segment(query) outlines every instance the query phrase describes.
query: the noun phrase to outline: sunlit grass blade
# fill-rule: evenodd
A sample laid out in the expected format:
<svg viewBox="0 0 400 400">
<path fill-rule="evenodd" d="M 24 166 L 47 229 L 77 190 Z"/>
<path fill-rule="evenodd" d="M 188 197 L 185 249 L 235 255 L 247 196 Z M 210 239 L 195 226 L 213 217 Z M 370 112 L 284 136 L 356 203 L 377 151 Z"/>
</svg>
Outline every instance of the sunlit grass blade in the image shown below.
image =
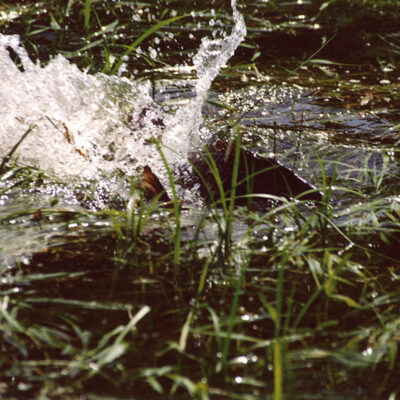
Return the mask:
<svg viewBox="0 0 400 400">
<path fill-rule="evenodd" d="M 175 223 L 174 246 L 174 263 L 175 273 L 176 279 L 178 276 L 181 257 L 181 237 L 180 208 L 180 204 L 174 180 L 174 177 L 170 166 L 162 150 L 160 143 L 157 141 L 155 142 L 158 151 L 162 159 L 162 161 L 166 170 L 172 193 L 172 197 L 174 213 Z"/>
<path fill-rule="evenodd" d="M 232 227 L 234 211 L 235 204 L 236 198 L 236 192 L 240 160 L 241 140 L 241 135 L 238 133 L 236 136 L 235 146 L 234 148 L 235 152 L 234 157 L 234 162 L 232 176 L 230 198 L 228 214 L 226 217 L 226 229 L 225 250 L 225 254 L 229 254 L 230 245 L 232 236 Z"/>
<path fill-rule="evenodd" d="M 218 364 L 216 372 L 220 372 L 220 368 L 222 368 L 226 374 L 227 363 L 232 336 L 236 323 L 237 311 L 238 311 L 240 295 L 242 294 L 242 287 L 245 277 L 248 266 L 250 262 L 251 257 L 249 257 L 243 264 L 239 266 L 238 276 L 235 283 L 235 290 L 233 299 L 227 324 L 226 336 L 224 342 L 221 360 L 221 364 Z"/>
<path fill-rule="evenodd" d="M 1 174 L 6 165 L 9 161 L 15 152 L 23 141 L 34 129 L 36 125 L 35 124 L 31 124 L 24 134 L 23 134 L 19 140 L 12 148 L 9 152 L 3 159 L 1 164 L 0 165 L 0 172 Z"/>
<path fill-rule="evenodd" d="M 133 51 L 149 36 L 158 30 L 165 26 L 188 16 L 187 14 L 182 16 L 178 16 L 167 19 L 159 22 L 150 28 L 142 34 L 129 46 L 122 46 L 127 48 L 127 49 L 115 64 L 111 71 L 111 75 L 116 74 L 123 63 L 125 58 Z"/>
</svg>

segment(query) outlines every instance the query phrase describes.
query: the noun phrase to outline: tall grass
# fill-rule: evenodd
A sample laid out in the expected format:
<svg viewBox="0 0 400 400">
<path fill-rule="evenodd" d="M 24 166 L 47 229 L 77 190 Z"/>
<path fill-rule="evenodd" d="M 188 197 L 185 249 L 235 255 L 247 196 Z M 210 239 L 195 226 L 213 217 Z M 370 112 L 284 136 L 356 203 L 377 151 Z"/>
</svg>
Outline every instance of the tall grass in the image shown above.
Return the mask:
<svg viewBox="0 0 400 400">
<path fill-rule="evenodd" d="M 186 242 L 183 238 L 189 228 L 183 224 L 181 207 L 175 193 L 172 210 L 160 208 L 155 201 L 145 208 L 134 194 L 127 211 L 115 211 L 68 213 L 59 209 L 35 211 L 1 216 L 0 226 L 10 232 L 18 226 L 25 227 L 35 221 L 38 232 L 56 221 L 64 227 L 49 243 L 46 251 L 35 254 L 28 265 L 20 263 L 11 268 L 17 275 L 2 269 L 1 329 L 5 339 L 2 350 L 14 355 L 14 363 L 3 362 L 1 377 L 16 376 L 32 396 L 40 392 L 44 398 L 59 394 L 66 397 L 74 393 L 96 391 L 95 386 L 112 392 L 115 384 L 129 391 L 131 381 L 142 391 L 154 390 L 159 393 L 177 396 L 186 392 L 193 398 L 212 398 L 214 392 L 226 397 L 248 398 L 250 392 L 256 398 L 300 398 L 313 387 L 323 392 L 340 384 L 349 390 L 354 379 L 362 386 L 364 371 L 374 370 L 383 378 L 373 389 L 377 396 L 394 392 L 396 386 L 398 309 L 396 257 L 391 239 L 399 236 L 399 208 L 393 199 L 365 199 L 351 183 L 351 189 L 362 202 L 346 209 L 334 209 L 336 189 L 346 183 L 328 179 L 326 167 L 329 161 L 321 159 L 321 182 L 327 203 L 317 207 L 296 201 L 287 201 L 262 213 L 254 213 L 245 208 L 230 208 L 231 199 L 226 199 L 226 215 L 216 203 L 200 223 L 195 241 Z M 215 219 L 216 214 L 228 220 L 217 223 L 224 227 L 244 219 L 249 226 L 238 243 L 230 239 L 228 257 L 221 258 L 221 246 L 210 246 L 209 239 L 201 234 Z M 372 179 L 365 163 L 362 171 L 348 165 L 358 176 L 360 188 L 367 181 L 381 187 L 390 177 L 388 169 L 382 179 Z M 175 220 L 172 236 L 160 236 L 165 227 L 159 218 Z M 217 229 L 216 243 L 229 236 Z M 110 222 L 103 227 L 95 227 L 100 220 Z M 210 166 L 216 165 L 209 154 Z M 29 290 L 14 290 L 26 286 Z"/>
<path fill-rule="evenodd" d="M 174 245 L 174 256 L 173 256 L 175 272 L 175 276 L 178 280 L 179 275 L 179 271 L 181 254 L 181 233 L 180 210 L 180 204 L 176 188 L 172 171 L 162 150 L 160 144 L 156 142 L 157 149 L 161 157 L 166 170 L 172 193 L 172 197 L 174 214 L 175 222 Z"/>
</svg>

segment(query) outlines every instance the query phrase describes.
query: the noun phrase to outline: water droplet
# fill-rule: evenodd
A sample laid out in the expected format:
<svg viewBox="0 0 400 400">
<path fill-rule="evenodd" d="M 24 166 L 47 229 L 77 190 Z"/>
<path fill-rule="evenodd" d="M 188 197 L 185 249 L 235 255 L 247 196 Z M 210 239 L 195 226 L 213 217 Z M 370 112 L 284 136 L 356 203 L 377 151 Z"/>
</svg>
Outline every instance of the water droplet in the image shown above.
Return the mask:
<svg viewBox="0 0 400 400">
<path fill-rule="evenodd" d="M 89 366 L 92 370 L 97 371 L 99 370 L 99 367 L 97 363 L 91 362 L 89 365 Z"/>
<path fill-rule="evenodd" d="M 245 356 L 239 356 L 238 358 L 237 356 L 237 360 L 236 358 L 237 363 L 243 364 L 247 364 L 249 361 L 247 357 Z"/>
<path fill-rule="evenodd" d="M 371 356 L 373 352 L 373 349 L 370 347 L 369 347 L 361 353 L 365 356 Z"/>
</svg>

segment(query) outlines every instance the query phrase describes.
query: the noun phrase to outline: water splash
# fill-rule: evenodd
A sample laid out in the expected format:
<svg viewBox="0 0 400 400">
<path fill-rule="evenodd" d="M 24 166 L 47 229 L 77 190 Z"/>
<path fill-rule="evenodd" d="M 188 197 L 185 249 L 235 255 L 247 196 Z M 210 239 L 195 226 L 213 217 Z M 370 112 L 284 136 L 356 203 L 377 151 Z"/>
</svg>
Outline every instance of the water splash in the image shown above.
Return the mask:
<svg viewBox="0 0 400 400">
<path fill-rule="evenodd" d="M 3 125 L 0 135 L 0 157 L 4 157 L 30 126 L 35 127 L 18 149 L 17 154 L 20 163 L 37 166 L 62 178 L 67 179 L 72 176 L 90 179 L 97 178 L 121 169 L 126 175 L 135 175 L 138 167 L 147 164 L 166 182 L 161 161 L 154 146 L 148 144 L 150 138 L 156 137 L 162 142 L 169 163 L 181 163 L 196 141 L 202 121 L 201 111 L 209 89 L 218 72 L 231 56 L 246 34 L 245 22 L 236 7 L 236 0 L 231 0 L 235 24 L 230 35 L 220 39 L 203 39 L 201 46 L 193 61 L 198 76 L 194 83 L 195 97 L 172 113 L 158 105 L 150 95 L 150 83 L 140 83 L 119 77 L 112 77 L 102 74 L 90 75 L 80 70 L 60 55 L 53 59 L 44 67 L 33 63 L 20 45 L 18 36 L 0 36 L 0 115 Z M 21 60 L 22 68 L 18 68 L 9 56 L 10 49 L 18 55 Z"/>
<path fill-rule="evenodd" d="M 246 26 L 243 18 L 236 8 L 236 1 L 232 0 L 231 3 L 235 24 L 230 35 L 220 39 L 211 39 L 207 37 L 203 38 L 199 51 L 193 58 L 193 62 L 196 69 L 198 78 L 195 84 L 195 88 L 196 97 L 185 106 L 178 110 L 174 118 L 169 127 L 169 135 L 164 142 L 169 148 L 174 148 L 179 142 L 185 155 L 197 144 L 196 141 L 199 140 L 199 130 L 203 121 L 201 111 L 209 90 L 213 81 L 218 74 L 220 70 L 232 56 L 238 46 L 242 41 L 246 35 Z M 180 143 L 180 137 L 186 137 L 187 139 L 184 143 Z"/>
<path fill-rule="evenodd" d="M 151 101 L 146 84 L 139 84 L 123 78 L 111 77 L 101 74 L 93 76 L 82 72 L 60 55 L 43 68 L 30 60 L 25 50 L 19 46 L 19 38 L 15 36 L 6 36 L 0 35 L 0 113 L 3 123 L 0 156 L 4 156 L 30 125 L 35 125 L 33 131 L 23 142 L 18 150 L 19 162 L 31 165 L 35 165 L 46 171 L 55 173 L 58 177 L 77 176 L 94 179 L 100 172 L 109 172 L 119 168 L 128 173 L 132 173 L 129 163 L 135 151 L 135 142 L 131 137 L 126 120 L 129 110 L 136 107 L 138 102 L 144 104 Z M 8 48 L 12 49 L 21 59 L 23 71 L 20 71 L 9 57 Z"/>
<path fill-rule="evenodd" d="M 152 89 L 149 82 L 141 83 L 115 76 L 111 77 L 103 74 L 91 75 L 80 70 L 59 54 L 44 67 L 32 62 L 27 53 L 20 45 L 19 36 L 0 35 L 0 116 L 2 123 L 0 134 L 0 162 L 28 130 L 33 127 L 14 154 L 19 163 L 38 167 L 46 172 L 55 174 L 61 185 L 52 183 L 41 189 L 40 195 L 31 200 L 31 194 L 19 192 L 1 195 L 7 192 L 7 175 L 0 184 L 0 216 L 27 209 L 46 208 L 55 198 L 61 207 L 80 208 L 76 190 L 87 185 L 91 189 L 94 180 L 96 188 L 93 194 L 95 208 L 107 207 L 102 195 L 106 191 L 121 194 L 121 183 L 114 175 L 119 171 L 128 176 L 136 175 L 141 166 L 149 165 L 165 186 L 169 186 L 160 156 L 149 140 L 155 137 L 160 141 L 169 164 L 185 163 L 187 153 L 194 148 L 203 121 L 201 111 L 209 89 L 220 69 L 232 55 L 246 33 L 244 21 L 236 8 L 235 0 L 231 0 L 235 23 L 230 35 L 220 39 L 203 39 L 201 46 L 190 67 L 197 70 L 197 79 L 183 81 L 181 85 L 192 85 L 191 92 L 196 95 L 183 105 L 161 106 L 151 96 Z M 28 218 L 0 226 L 0 267 L 13 266 L 16 260 L 28 263 L 32 253 L 43 250 L 48 243 L 56 243 L 60 234 L 59 225 L 45 229 Z M 20 60 L 19 66 L 11 59 L 17 56 Z"/>
</svg>

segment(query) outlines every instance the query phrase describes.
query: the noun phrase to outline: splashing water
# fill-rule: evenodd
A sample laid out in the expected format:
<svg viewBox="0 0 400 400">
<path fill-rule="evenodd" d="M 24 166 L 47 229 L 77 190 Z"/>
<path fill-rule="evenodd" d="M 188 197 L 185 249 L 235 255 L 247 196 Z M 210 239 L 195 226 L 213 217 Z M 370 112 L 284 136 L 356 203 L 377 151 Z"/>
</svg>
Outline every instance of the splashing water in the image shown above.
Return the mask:
<svg viewBox="0 0 400 400">
<path fill-rule="evenodd" d="M 87 178 L 93 178 L 100 171 L 114 170 L 118 164 L 113 160 L 124 159 L 127 155 L 122 142 L 126 135 L 126 128 L 123 119 L 128 106 L 136 102 L 139 92 L 144 99 L 147 91 L 136 84 L 122 79 L 100 75 L 92 76 L 84 73 L 60 55 L 43 68 L 31 62 L 24 49 L 19 47 L 19 40 L 17 36 L 0 36 L 0 111 L 4 123 L 1 135 L 1 156 L 5 155 L 18 140 L 31 124 L 35 127 L 18 149 L 19 162 L 35 165 L 46 171 L 55 173 L 59 176 L 77 175 Z M 7 47 L 11 47 L 21 58 L 24 72 L 20 72 L 9 57 Z M 112 147 L 116 150 L 113 157 L 106 156 Z"/>
<path fill-rule="evenodd" d="M 88 179 L 95 179 L 121 169 L 126 175 L 134 175 L 139 166 L 148 165 L 166 182 L 161 161 L 154 146 L 147 144 L 148 140 L 153 137 L 160 139 L 169 163 L 176 164 L 186 159 L 186 155 L 195 145 L 202 122 L 201 110 L 209 89 L 220 69 L 232 55 L 246 33 L 245 23 L 236 8 L 236 0 L 231 1 L 235 23 L 231 34 L 221 39 L 204 39 L 193 61 L 198 74 L 194 84 L 195 97 L 172 114 L 166 111 L 150 97 L 150 83 L 140 83 L 119 77 L 112 77 L 102 74 L 90 75 L 80 70 L 60 55 L 53 59 L 44 67 L 32 62 L 24 49 L 20 47 L 18 36 L 0 36 L 0 115 L 3 125 L 0 134 L 0 158 L 4 157 L 31 125 L 32 130 L 17 150 L 18 161 L 23 164 L 34 165 L 65 180 L 72 176 Z M 10 57 L 10 47 L 20 58 L 24 71 L 19 70 Z"/>
<path fill-rule="evenodd" d="M 168 162 L 174 165 L 185 162 L 186 156 L 195 146 L 199 139 L 202 117 L 201 110 L 212 82 L 246 34 L 245 23 L 236 8 L 235 0 L 231 0 L 235 23 L 232 32 L 224 38 L 212 40 L 205 38 L 193 61 L 198 77 L 192 82 L 196 96 L 183 105 L 167 109 L 152 99 L 150 82 L 141 83 L 120 77 L 101 74 L 91 75 L 81 71 L 59 54 L 44 67 L 32 62 L 27 53 L 20 45 L 19 36 L 0 35 L 0 116 L 2 123 L 0 134 L 0 163 L 25 133 L 30 131 L 12 156 L 22 165 L 37 166 L 48 174 L 53 174 L 63 183 L 43 187 L 38 196 L 20 196 L 18 192 L 1 196 L 2 190 L 7 187 L 7 173 L 0 182 L 0 216 L 13 215 L 21 210 L 47 207 L 55 197 L 60 205 L 74 208 L 79 205 L 75 190 L 82 185 L 92 188 L 95 181 L 94 208 L 107 208 L 107 193 L 120 193 L 121 183 L 114 180 L 115 173 L 121 171 L 127 176 L 134 176 L 142 166 L 148 165 L 158 176 L 168 191 L 168 181 L 161 158 L 153 144 L 149 144 L 149 139 L 158 138 Z M 47 244 L 56 240 L 63 228 L 56 223 L 45 228 L 34 223 L 29 215 L 0 226 L 0 267 L 11 266 L 18 260 L 29 263 L 30 255 L 45 248 Z M 12 53 L 17 53 L 23 67 L 18 68 L 11 58 Z M 188 85 L 187 79 L 181 84 Z"/>
<path fill-rule="evenodd" d="M 231 5 L 232 7 L 235 24 L 231 35 L 224 38 L 211 40 L 208 38 L 203 38 L 201 46 L 198 52 L 193 59 L 194 66 L 196 67 L 198 78 L 195 85 L 196 98 L 180 109 L 176 114 L 173 122 L 170 127 L 169 135 L 164 142 L 169 148 L 174 148 L 174 143 L 179 143 L 179 138 L 188 138 L 180 146 L 186 155 L 192 147 L 196 144 L 196 140 L 199 139 L 199 131 L 202 121 L 201 109 L 213 81 L 218 74 L 222 66 L 227 62 L 246 35 L 246 26 L 243 17 L 237 10 L 236 5 L 236 1 L 232 0 Z"/>
</svg>

